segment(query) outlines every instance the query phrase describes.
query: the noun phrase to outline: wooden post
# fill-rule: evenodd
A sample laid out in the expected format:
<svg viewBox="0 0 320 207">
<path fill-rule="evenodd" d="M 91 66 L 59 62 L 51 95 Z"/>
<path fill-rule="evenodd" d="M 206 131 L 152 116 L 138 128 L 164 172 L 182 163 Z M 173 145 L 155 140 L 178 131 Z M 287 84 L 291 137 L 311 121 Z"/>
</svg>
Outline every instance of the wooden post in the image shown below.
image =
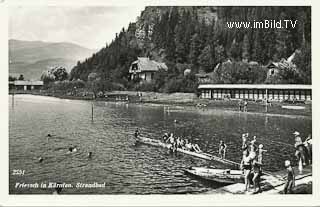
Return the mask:
<svg viewBox="0 0 320 207">
<path fill-rule="evenodd" d="M 268 90 L 266 87 L 266 94 L 265 92 L 266 96 L 266 102 L 265 105 L 266 103 L 265 108 L 265 112 L 268 112 Z"/>
<path fill-rule="evenodd" d="M 93 102 L 92 104 L 92 109 L 91 107 L 92 111 L 91 109 L 92 115 L 92 122 L 94 117 L 93 112 Z"/>
</svg>

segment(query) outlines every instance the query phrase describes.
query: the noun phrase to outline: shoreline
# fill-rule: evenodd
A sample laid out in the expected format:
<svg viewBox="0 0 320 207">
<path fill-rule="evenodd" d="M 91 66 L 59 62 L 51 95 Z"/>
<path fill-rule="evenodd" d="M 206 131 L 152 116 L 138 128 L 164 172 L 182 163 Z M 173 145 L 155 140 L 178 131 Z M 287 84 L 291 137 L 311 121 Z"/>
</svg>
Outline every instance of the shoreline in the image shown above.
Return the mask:
<svg viewBox="0 0 320 207">
<path fill-rule="evenodd" d="M 289 104 L 278 102 L 273 102 L 272 105 L 268 107 L 268 112 L 265 111 L 265 105 L 263 104 L 252 101 L 248 101 L 248 111 L 246 112 L 239 111 L 238 106 L 238 100 L 215 100 L 201 99 L 190 93 L 163 94 L 152 92 L 143 92 L 143 95 L 141 99 L 134 94 L 137 92 L 129 91 L 116 91 L 108 93 L 113 98 L 107 97 L 93 99 L 91 96 L 78 96 L 54 93 L 46 91 L 9 91 L 9 95 L 34 95 L 46 97 L 52 97 L 71 100 L 80 100 L 100 102 L 101 101 L 115 103 L 128 103 L 135 104 L 152 105 L 168 107 L 170 112 L 170 106 L 177 107 L 184 109 L 190 109 L 194 108 L 203 110 L 204 112 L 207 111 L 222 110 L 242 114 L 254 114 L 272 116 L 287 116 L 293 118 L 301 117 L 305 118 L 312 117 L 312 103 L 300 104 Z M 281 108 L 284 106 L 301 106 L 306 107 L 303 109 L 291 109 Z M 116 99 L 113 97 L 117 95 L 121 96 L 123 98 Z"/>
</svg>

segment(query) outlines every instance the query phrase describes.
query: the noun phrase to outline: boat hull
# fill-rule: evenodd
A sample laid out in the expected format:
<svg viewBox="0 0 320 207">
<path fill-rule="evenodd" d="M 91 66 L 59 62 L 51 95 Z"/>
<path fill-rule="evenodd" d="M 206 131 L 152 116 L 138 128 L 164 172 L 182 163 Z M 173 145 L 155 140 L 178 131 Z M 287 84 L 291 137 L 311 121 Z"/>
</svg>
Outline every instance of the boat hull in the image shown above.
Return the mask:
<svg viewBox="0 0 320 207">
<path fill-rule="evenodd" d="M 244 183 L 244 175 L 241 170 L 218 169 L 217 169 L 198 167 L 192 167 L 186 170 L 185 169 L 185 173 L 210 181 L 227 184 L 240 183 Z"/>
</svg>

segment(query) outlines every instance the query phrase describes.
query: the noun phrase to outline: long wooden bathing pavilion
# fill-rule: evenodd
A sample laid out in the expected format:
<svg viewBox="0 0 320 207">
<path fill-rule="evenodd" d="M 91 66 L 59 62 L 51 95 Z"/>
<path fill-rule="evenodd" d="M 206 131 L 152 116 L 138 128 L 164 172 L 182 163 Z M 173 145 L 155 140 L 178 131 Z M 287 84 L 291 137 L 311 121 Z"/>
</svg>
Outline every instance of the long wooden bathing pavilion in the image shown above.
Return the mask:
<svg viewBox="0 0 320 207">
<path fill-rule="evenodd" d="M 223 99 L 227 98 L 234 99 L 259 100 L 271 100 L 276 101 L 291 100 L 312 101 L 312 85 L 292 84 L 276 84 L 278 85 L 270 84 L 200 84 L 198 88 L 201 93 L 201 98 L 206 99 Z"/>
</svg>

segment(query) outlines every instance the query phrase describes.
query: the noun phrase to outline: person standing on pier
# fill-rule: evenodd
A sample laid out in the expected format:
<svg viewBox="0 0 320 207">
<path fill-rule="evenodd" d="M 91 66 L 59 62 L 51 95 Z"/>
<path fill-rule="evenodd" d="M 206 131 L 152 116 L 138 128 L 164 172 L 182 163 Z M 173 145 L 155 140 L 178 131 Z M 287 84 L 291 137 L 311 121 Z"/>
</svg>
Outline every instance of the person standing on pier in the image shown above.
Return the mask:
<svg viewBox="0 0 320 207">
<path fill-rule="evenodd" d="M 247 139 L 248 137 L 248 133 L 244 134 L 242 134 L 242 148 L 241 146 L 242 151 L 246 151 L 249 152 L 248 149 Z"/>
<path fill-rule="evenodd" d="M 220 158 L 225 159 L 227 145 L 223 142 L 225 141 L 220 140 L 219 149 L 219 154 Z"/>
<path fill-rule="evenodd" d="M 243 151 L 243 156 L 240 166 L 241 169 L 243 170 L 245 179 L 245 191 L 249 191 L 248 190 L 250 186 L 250 175 L 252 167 L 251 164 L 251 157 L 250 159 L 248 151 Z"/>
<path fill-rule="evenodd" d="M 240 99 L 238 103 L 239 111 L 240 113 L 242 110 L 242 100 Z"/>
<path fill-rule="evenodd" d="M 258 162 L 261 166 L 262 165 L 263 155 L 264 152 L 266 152 L 268 151 L 263 149 L 263 144 L 260 144 L 258 150 L 258 154 L 257 159 L 258 157 Z"/>
<path fill-rule="evenodd" d="M 244 101 L 243 107 L 243 111 L 246 112 L 247 112 L 247 108 L 248 102 L 246 101 Z"/>
<path fill-rule="evenodd" d="M 308 153 L 309 163 L 310 165 L 312 162 L 312 140 L 311 135 L 310 133 L 304 142 L 304 144 L 306 148 Z"/>
<path fill-rule="evenodd" d="M 285 166 L 287 170 L 287 175 L 284 179 L 286 178 L 286 182 L 284 186 L 284 194 L 291 194 L 293 189 L 295 185 L 295 176 L 294 169 L 293 169 L 289 160 L 286 160 L 285 162 Z"/>
<path fill-rule="evenodd" d="M 254 187 L 254 193 L 256 193 L 261 192 L 260 179 L 260 177 L 262 173 L 261 164 L 259 163 L 255 160 L 253 160 L 252 167 L 253 175 L 253 179 L 252 179 Z M 258 186 L 258 191 L 256 191 L 256 189 Z"/>
<path fill-rule="evenodd" d="M 300 133 L 297 131 L 296 131 L 293 133 L 295 137 L 295 145 L 294 145 L 296 150 L 295 155 L 297 158 L 299 162 L 300 160 L 300 158 L 303 164 L 304 167 L 306 164 L 305 151 L 305 147 L 300 136 Z"/>
</svg>

